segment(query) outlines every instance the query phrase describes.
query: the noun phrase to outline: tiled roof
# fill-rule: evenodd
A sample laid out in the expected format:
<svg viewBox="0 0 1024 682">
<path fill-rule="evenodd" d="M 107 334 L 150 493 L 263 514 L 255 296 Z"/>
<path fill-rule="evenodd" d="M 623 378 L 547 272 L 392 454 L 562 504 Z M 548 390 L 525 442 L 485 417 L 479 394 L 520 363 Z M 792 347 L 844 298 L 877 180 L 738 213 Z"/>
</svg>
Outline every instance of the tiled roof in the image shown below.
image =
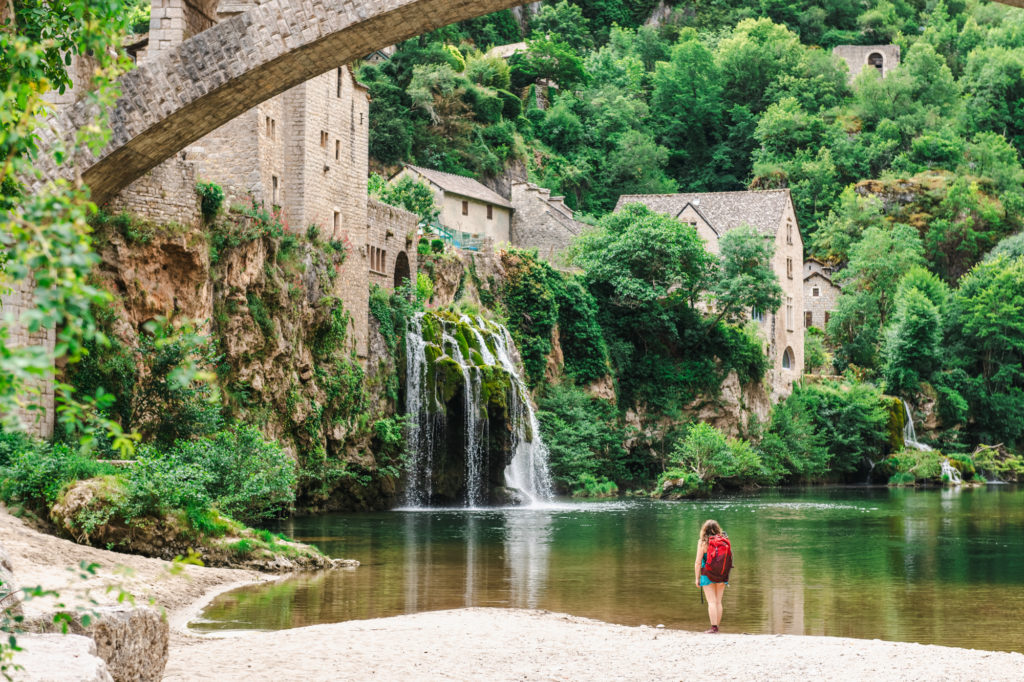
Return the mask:
<svg viewBox="0 0 1024 682">
<path fill-rule="evenodd" d="M 763 234 L 774 235 L 781 225 L 782 217 L 790 199 L 789 189 L 772 190 L 646 195 L 624 195 L 620 197 L 615 209 L 617 211 L 627 204 L 639 202 L 655 212 L 677 217 L 688 204 L 692 204 L 719 235 L 743 224 L 749 224 Z"/>
<path fill-rule="evenodd" d="M 511 203 L 500 195 L 474 179 L 444 172 L 410 165 L 405 165 L 408 169 L 420 175 L 447 193 L 458 195 L 511 209 Z"/>
</svg>

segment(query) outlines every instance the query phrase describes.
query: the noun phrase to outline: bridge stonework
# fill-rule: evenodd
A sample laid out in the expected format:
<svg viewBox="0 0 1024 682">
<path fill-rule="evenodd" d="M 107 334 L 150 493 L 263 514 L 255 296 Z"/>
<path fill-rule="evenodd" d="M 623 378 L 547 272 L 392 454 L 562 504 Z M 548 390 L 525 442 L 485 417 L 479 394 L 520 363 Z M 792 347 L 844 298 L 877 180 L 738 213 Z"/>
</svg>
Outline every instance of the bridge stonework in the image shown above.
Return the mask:
<svg viewBox="0 0 1024 682">
<path fill-rule="evenodd" d="M 98 202 L 104 202 L 120 189 L 178 151 L 260 103 L 314 77 L 351 62 L 378 49 L 445 25 L 521 4 L 522 0 L 269 0 L 187 39 L 181 44 L 148 57 L 143 64 L 120 79 L 122 95 L 109 117 L 113 135 L 107 147 L 96 157 L 86 154 L 76 160 L 76 166 Z M 90 103 L 82 100 L 60 115 L 51 134 L 68 139 L 91 117 Z M 43 169 L 50 178 L 59 174 L 56 168 Z"/>
<path fill-rule="evenodd" d="M 29 279 L 11 283 L 11 291 L 3 295 L 0 312 L 3 316 L 9 336 L 4 342 L 13 348 L 36 347 L 48 354 L 53 354 L 56 336 L 55 329 L 51 327 L 30 331 L 21 321 L 23 313 L 35 306 L 35 283 Z M 53 434 L 55 417 L 54 400 L 54 383 L 50 377 L 35 380 L 30 387 L 34 392 L 21 396 L 22 400 L 33 407 L 20 409 L 17 416 L 26 432 L 42 438 L 50 438 Z"/>
</svg>

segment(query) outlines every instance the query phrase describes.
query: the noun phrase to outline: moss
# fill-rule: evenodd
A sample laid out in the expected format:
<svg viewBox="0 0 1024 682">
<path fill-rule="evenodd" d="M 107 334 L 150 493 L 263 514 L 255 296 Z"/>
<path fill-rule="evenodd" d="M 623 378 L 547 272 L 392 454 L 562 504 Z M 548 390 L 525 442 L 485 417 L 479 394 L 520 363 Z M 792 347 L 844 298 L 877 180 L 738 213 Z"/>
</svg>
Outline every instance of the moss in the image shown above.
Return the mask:
<svg viewBox="0 0 1024 682">
<path fill-rule="evenodd" d="M 470 358 L 473 364 L 479 367 L 486 366 L 482 355 L 476 350 L 472 349 L 470 352 Z"/>
<path fill-rule="evenodd" d="M 882 396 L 883 403 L 888 413 L 887 432 L 887 440 L 890 452 L 900 452 L 905 448 L 904 433 L 904 429 L 906 425 L 906 412 L 903 401 L 897 397 Z"/>
<path fill-rule="evenodd" d="M 460 353 L 462 358 L 468 358 L 470 348 L 466 336 L 463 332 L 463 324 L 455 327 L 453 334 L 453 336 L 459 348 Z"/>
<path fill-rule="evenodd" d="M 511 379 L 507 372 L 500 368 L 492 366 L 484 366 L 479 368 L 481 373 L 481 403 L 488 412 L 491 406 L 499 408 L 503 411 L 507 411 L 509 391 L 513 390 Z"/>
<path fill-rule="evenodd" d="M 447 404 L 464 384 L 464 377 L 461 366 L 453 359 L 447 356 L 441 356 L 434 365 L 434 379 L 436 394 L 442 404 Z"/>
</svg>

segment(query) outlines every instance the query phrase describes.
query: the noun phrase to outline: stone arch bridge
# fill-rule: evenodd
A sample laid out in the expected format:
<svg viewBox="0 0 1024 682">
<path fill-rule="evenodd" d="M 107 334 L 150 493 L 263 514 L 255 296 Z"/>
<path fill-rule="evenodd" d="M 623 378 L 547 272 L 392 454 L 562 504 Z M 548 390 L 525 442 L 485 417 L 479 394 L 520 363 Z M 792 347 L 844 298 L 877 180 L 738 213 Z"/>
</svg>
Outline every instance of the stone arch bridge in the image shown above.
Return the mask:
<svg viewBox="0 0 1024 682">
<path fill-rule="evenodd" d="M 225 21 L 203 26 L 189 39 L 154 56 L 120 79 L 122 94 L 110 116 L 112 138 L 102 153 L 77 158 L 75 164 L 98 204 L 190 144 L 258 104 L 316 76 L 363 57 L 378 49 L 446 25 L 521 4 L 527 0 L 268 0 Z M 88 101 L 81 101 L 62 112 L 49 136 L 69 139 L 91 116 Z M 45 176 L 56 177 L 60 172 L 54 166 L 42 168 Z M 202 1 L 209 16 L 217 2 Z"/>
</svg>

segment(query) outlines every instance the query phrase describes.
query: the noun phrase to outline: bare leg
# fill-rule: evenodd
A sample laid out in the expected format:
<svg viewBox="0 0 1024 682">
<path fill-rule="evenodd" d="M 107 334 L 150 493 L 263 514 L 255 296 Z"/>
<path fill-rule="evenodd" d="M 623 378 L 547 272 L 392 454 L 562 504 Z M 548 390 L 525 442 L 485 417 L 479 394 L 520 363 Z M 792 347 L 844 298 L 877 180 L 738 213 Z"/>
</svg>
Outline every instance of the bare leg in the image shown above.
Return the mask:
<svg viewBox="0 0 1024 682">
<path fill-rule="evenodd" d="M 711 623 L 716 626 L 720 624 L 723 611 L 723 596 L 726 585 L 723 583 L 717 583 L 710 586 L 714 589 L 715 592 L 716 616 Z"/>
<path fill-rule="evenodd" d="M 719 596 L 716 589 L 716 584 L 710 584 L 702 587 L 708 606 L 708 611 L 710 623 L 713 626 L 718 624 L 720 606 L 718 603 Z"/>
</svg>

